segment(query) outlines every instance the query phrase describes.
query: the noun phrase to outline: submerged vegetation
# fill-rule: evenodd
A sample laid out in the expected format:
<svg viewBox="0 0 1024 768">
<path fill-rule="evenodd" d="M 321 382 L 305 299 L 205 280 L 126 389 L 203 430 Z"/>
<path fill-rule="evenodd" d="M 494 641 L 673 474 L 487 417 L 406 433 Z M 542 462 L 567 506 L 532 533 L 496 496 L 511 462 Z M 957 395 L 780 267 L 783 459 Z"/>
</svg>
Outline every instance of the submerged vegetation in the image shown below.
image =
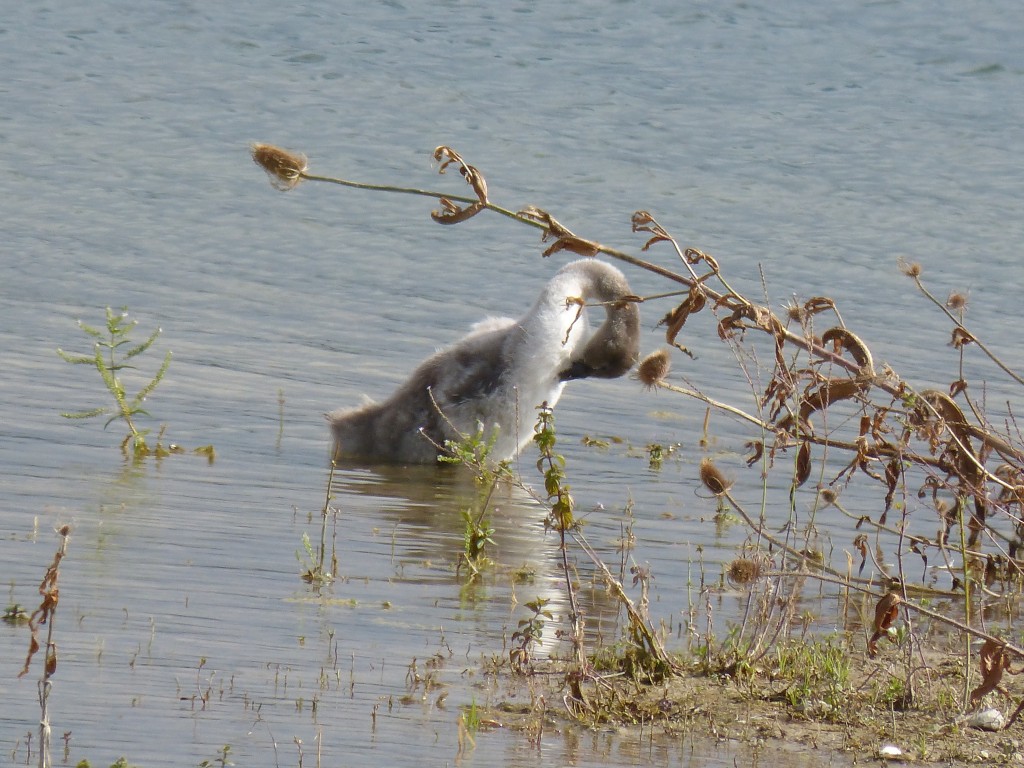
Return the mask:
<svg viewBox="0 0 1024 768">
<path fill-rule="evenodd" d="M 646 210 L 632 214 L 632 231 L 644 238 L 640 253 L 667 253 L 668 260 L 637 256 L 575 234 L 545 211 L 530 206 L 517 211 L 493 203 L 483 174 L 449 146 L 433 151 L 441 173 L 456 167 L 473 192 L 467 196 L 311 175 L 304 157 L 261 143 L 252 147 L 252 156 L 282 191 L 306 181 L 437 198 L 441 207 L 430 214 L 438 223 L 455 225 L 488 210 L 541 231 L 545 257 L 563 251 L 585 256 L 605 255 L 656 275 L 668 284 L 662 294 L 633 297 L 643 303 L 669 302 L 660 315 L 666 346 L 640 363 L 637 376 L 642 386 L 696 400 L 707 408 L 702 447 L 713 437 L 712 416 L 737 420 L 751 429 L 745 464 L 723 471 L 709 456 L 699 463 L 699 480 L 722 517 L 744 525 L 747 537 L 719 581 L 704 572 L 683 605 L 685 647 L 668 652 L 669 628 L 650 617 L 650 571 L 635 562 L 614 575 L 587 541 L 578 522 L 550 411 L 542 407 L 535 432 L 542 491 L 532 491 L 533 477 L 511 477 L 547 509 L 548 528 L 558 536 L 568 615 L 556 616 L 541 597 L 527 602 L 506 659 L 495 666 L 537 688 L 534 700 L 563 701 L 562 716 L 586 725 L 615 722 L 672 730 L 704 720 L 715 735 L 793 738 L 802 723 L 843 726 L 831 741 L 813 729 L 817 742 L 887 758 L 1016 760 L 1017 748 L 986 732 L 1014 727 L 1024 707 L 1024 696 L 1009 691 L 1009 676 L 1024 670 L 1024 647 L 1013 623 L 1021 598 L 1024 533 L 1024 440 L 1012 404 L 990 400 L 990 382 L 976 379 L 979 359 L 993 365 L 1011 388 L 1024 379 L 966 325 L 966 297 L 956 291 L 944 302 L 926 286 L 920 265 L 900 262 L 899 268 L 949 325 L 954 374 L 939 386 L 918 387 L 890 365 L 881 365 L 827 295 L 793 299 L 781 313 L 737 290 L 718 259 L 696 248 L 686 248 Z M 693 357 L 699 344 L 728 345 L 739 376 L 750 384 L 747 404 L 728 402 L 672 373 L 673 356 Z M 593 645 L 576 598 L 581 566 L 582 558 L 623 611 L 622 634 L 617 642 Z M 475 578 L 492 535 L 482 513 L 466 516 L 466 559 Z M 485 445 L 480 437 L 449 449 L 450 460 L 487 473 Z M 727 589 L 743 596 L 739 624 L 716 624 L 716 595 Z M 833 629 L 822 628 L 808 606 L 823 599 L 837 602 L 841 619 Z M 554 631 L 570 650 L 564 657 L 538 658 L 539 643 Z M 822 537 L 817 520 L 826 508 L 848 526 Z M 874 507 L 849 511 L 842 501 L 853 485 Z M 541 728 L 551 709 L 534 707 L 524 714 L 523 728 Z M 648 446 L 649 465 L 656 472 L 676 447 Z M 732 473 L 756 472 L 755 493 L 735 490 Z"/>
</svg>

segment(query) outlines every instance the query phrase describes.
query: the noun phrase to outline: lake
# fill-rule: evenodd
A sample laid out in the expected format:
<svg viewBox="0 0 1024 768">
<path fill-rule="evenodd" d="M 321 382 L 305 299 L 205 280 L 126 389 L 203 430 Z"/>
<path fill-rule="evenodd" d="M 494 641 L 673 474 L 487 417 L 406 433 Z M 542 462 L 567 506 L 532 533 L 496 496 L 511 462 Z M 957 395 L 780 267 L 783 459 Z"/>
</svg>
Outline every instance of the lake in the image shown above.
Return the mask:
<svg viewBox="0 0 1024 768">
<path fill-rule="evenodd" d="M 479 503 L 480 490 L 457 472 L 348 467 L 335 475 L 337 582 L 319 589 L 304 582 L 304 533 L 316 543 L 328 479 L 327 411 L 388 394 L 420 360 L 488 315 L 520 315 L 565 258 L 541 259 L 537 231 L 486 213 L 453 228 L 431 222 L 432 200 L 308 184 L 281 195 L 248 157 L 250 141 L 269 142 L 308 154 L 312 173 L 466 194 L 456 173 L 437 177 L 431 150 L 449 143 L 486 174 L 492 200 L 510 208 L 540 205 L 579 235 L 638 255 L 645 239 L 629 231 L 632 212 L 646 208 L 684 244 L 712 253 L 736 288 L 781 310 L 792 297 L 830 296 L 875 354 L 920 387 L 944 386 L 957 374 L 949 324 L 897 270 L 897 258 L 918 262 L 936 295 L 970 291 L 969 326 L 1013 364 L 1024 351 L 1013 308 L 1018 300 L 1024 141 L 1024 6 L 1012 2 L 706 3 L 602 1 L 563 3 L 215 3 L 101 1 L 11 5 L 0 20 L 3 276 L 0 280 L 0 562 L 11 602 L 33 608 L 62 523 L 72 526 L 54 629 L 60 657 L 49 707 L 58 761 L 67 731 L 69 764 L 198 765 L 230 745 L 230 761 L 251 765 L 336 765 L 731 765 L 752 759 L 745 745 L 672 739 L 640 743 L 616 732 L 550 732 L 540 744 L 507 730 L 481 731 L 473 749 L 458 754 L 458 713 L 504 693 L 481 682 L 488 658 L 506 655 L 526 602 L 540 596 L 565 609 L 556 538 L 543 530 L 544 511 L 523 492 L 505 491 L 493 504 L 497 566 L 474 585 L 455 569 L 463 546 L 461 511 Z M 588 538 L 611 565 L 623 563 L 619 543 L 630 526 L 636 540 L 630 556 L 652 571 L 652 615 L 678 631 L 699 586 L 701 568 L 715 582 L 748 533 L 741 525 L 715 526 L 715 502 L 698 486 L 697 465 L 710 453 L 755 501 L 760 478 L 743 464 L 752 429 L 720 413 L 711 417 L 709 446 L 700 446 L 705 406 L 628 379 L 571 383 L 556 411 L 559 445 Z M 183 447 L 215 446 L 216 461 L 189 454 L 130 465 L 120 456 L 121 424 L 60 417 L 107 403 L 96 371 L 62 362 L 56 349 L 84 355 L 92 348 L 75 321 L 101 326 L 107 307 L 128 307 L 140 340 L 159 327 L 162 335 L 122 378 L 135 392 L 173 350 L 169 373 L 147 402 L 147 425 Z M 39 664 L 19 680 L 29 640 L 25 627 L 0 623 L 0 747 L 13 765 L 36 762 Z M 753 388 L 707 318 L 698 317 L 680 338 L 697 357 L 675 356 L 672 378 L 749 409 Z M 987 363 L 976 365 L 990 402 L 1016 404 L 1019 393 Z M 664 345 L 658 322 L 673 303 L 643 304 L 644 353 Z M 841 755 L 758 757 L 764 765 L 845 764 Z M 636 294 L 669 290 L 655 275 L 626 268 Z M 596 587 L 585 597 L 596 626 L 615 634 Z M 680 445 L 659 469 L 647 461 L 650 444 Z M 738 596 L 721 597 L 721 625 L 742 610 Z M 674 269 L 676 255 L 662 244 L 643 255 Z M 530 456 L 518 464 L 526 483 L 542 485 Z M 414 685 L 430 663 L 438 689 Z"/>
</svg>

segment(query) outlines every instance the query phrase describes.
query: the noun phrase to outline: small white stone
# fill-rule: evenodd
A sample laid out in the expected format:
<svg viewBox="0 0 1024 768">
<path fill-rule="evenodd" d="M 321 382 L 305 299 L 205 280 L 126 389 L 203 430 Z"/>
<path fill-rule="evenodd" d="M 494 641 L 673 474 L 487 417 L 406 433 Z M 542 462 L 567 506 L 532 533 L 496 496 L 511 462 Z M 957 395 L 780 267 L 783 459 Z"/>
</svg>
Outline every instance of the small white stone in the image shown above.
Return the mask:
<svg viewBox="0 0 1024 768">
<path fill-rule="evenodd" d="M 998 709 L 992 708 L 988 708 L 972 714 L 965 719 L 968 726 L 988 731 L 998 731 L 1002 729 L 1005 724 L 1005 717 Z"/>
<path fill-rule="evenodd" d="M 888 760 L 900 760 L 903 756 L 903 751 L 897 746 L 890 744 L 885 744 L 879 748 L 879 757 Z"/>
</svg>

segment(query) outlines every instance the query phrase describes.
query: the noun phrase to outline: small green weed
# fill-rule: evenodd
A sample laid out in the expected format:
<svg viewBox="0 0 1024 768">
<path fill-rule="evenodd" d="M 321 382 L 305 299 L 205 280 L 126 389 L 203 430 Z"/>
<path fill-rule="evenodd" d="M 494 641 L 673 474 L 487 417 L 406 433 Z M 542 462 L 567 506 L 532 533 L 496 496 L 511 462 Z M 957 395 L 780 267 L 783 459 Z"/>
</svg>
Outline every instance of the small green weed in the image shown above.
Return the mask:
<svg viewBox="0 0 1024 768">
<path fill-rule="evenodd" d="M 128 395 L 118 373 L 123 370 L 134 368 L 128 361 L 149 350 L 161 332 L 158 327 L 144 342 L 136 343 L 128 337 L 139 321 L 129 319 L 126 307 L 119 314 L 107 306 L 105 329 L 95 328 L 79 321 L 78 325 L 86 335 L 95 340 L 92 355 L 72 355 L 58 348 L 57 353 L 65 361 L 73 364 L 94 366 L 115 402 L 117 408 L 100 407 L 86 411 L 61 414 L 67 419 L 82 419 L 111 414 L 104 427 L 121 418 L 128 427 L 128 433 L 121 445 L 122 451 L 138 459 L 152 454 L 165 455 L 171 451 L 158 443 L 156 448 L 150 448 L 145 439 L 150 430 L 138 428 L 135 417 L 149 414 L 141 405 L 160 383 L 169 367 L 172 355 L 169 350 L 160 367 L 150 381 L 132 397 Z"/>
<path fill-rule="evenodd" d="M 485 555 L 487 545 L 494 545 L 493 536 L 496 530 L 490 526 L 485 507 L 479 516 L 474 516 L 471 509 L 462 509 L 462 516 L 464 523 L 464 555 L 465 561 L 475 574 L 491 561 Z"/>
<path fill-rule="evenodd" d="M 302 536 L 303 547 L 306 555 L 305 561 L 297 551 L 296 557 L 304 567 L 301 576 L 304 581 L 313 584 L 322 585 L 332 582 L 337 568 L 337 555 L 332 541 L 332 555 L 330 567 L 325 567 L 327 522 L 332 513 L 336 523 L 337 517 L 337 510 L 331 507 L 334 474 L 336 467 L 336 463 L 332 461 L 331 468 L 328 479 L 325 501 L 321 513 L 321 527 L 318 547 L 314 549 L 308 534 L 304 532 Z"/>
<path fill-rule="evenodd" d="M 790 683 L 785 693 L 791 705 L 804 708 L 814 701 L 824 702 L 830 711 L 841 712 L 849 692 L 850 666 L 850 652 L 848 647 L 829 638 L 824 640 L 814 640 L 781 644 L 776 649 L 776 678 Z"/>
<path fill-rule="evenodd" d="M 56 353 L 69 364 L 94 366 L 115 403 L 115 408 L 103 406 L 86 411 L 61 413 L 67 419 L 87 419 L 102 415 L 109 415 L 104 427 L 117 420 L 123 420 L 129 430 L 121 444 L 121 452 L 137 461 L 149 456 L 164 457 L 172 453 L 181 453 L 185 450 L 173 444 L 165 446 L 163 442 L 164 426 L 159 431 L 155 446 L 150 446 L 146 439 L 151 430 L 137 426 L 137 417 L 150 415 L 143 407 L 143 403 L 161 382 L 170 365 L 172 353 L 168 351 L 156 373 L 133 397 L 129 395 L 119 375 L 121 371 L 135 369 L 129 362 L 150 349 L 162 330 L 158 328 L 142 343 L 135 343 L 129 336 L 139 321 L 130 320 L 126 306 L 117 313 L 107 306 L 105 328 L 96 328 L 79 321 L 78 325 L 86 335 L 94 340 L 93 353 L 89 355 L 75 355 L 58 348 Z M 216 456 L 212 445 L 195 448 L 195 452 L 206 456 L 211 464 Z"/>
<path fill-rule="evenodd" d="M 477 422 L 476 432 L 472 435 L 462 435 L 460 440 L 446 440 L 443 447 L 444 451 L 437 457 L 440 463 L 463 466 L 473 469 L 479 484 L 489 484 L 497 478 L 511 478 L 511 472 L 508 462 L 495 462 L 491 457 L 498 435 L 498 429 L 494 428 L 489 434 L 485 434 L 483 423 Z"/>
<path fill-rule="evenodd" d="M 302 542 L 305 558 L 297 550 L 296 558 L 303 567 L 301 578 L 308 583 L 323 585 L 333 581 L 333 575 L 324 569 L 322 556 L 314 549 L 308 533 L 303 532 L 302 537 Z"/>
<path fill-rule="evenodd" d="M 1 618 L 5 623 L 12 624 L 26 624 L 29 620 L 29 615 L 26 609 L 19 604 L 15 603 L 7 606 Z"/>
<path fill-rule="evenodd" d="M 512 634 L 512 641 L 515 645 L 509 655 L 513 668 L 521 672 L 526 672 L 531 668 L 533 657 L 533 648 L 540 645 L 546 620 L 553 620 L 553 613 L 545 608 L 550 600 L 539 597 L 525 604 L 533 615 L 518 622 L 518 629 Z"/>
<path fill-rule="evenodd" d="M 216 757 L 202 761 L 198 764 L 198 768 L 213 768 L 217 766 L 223 767 L 236 765 L 232 762 L 228 761 L 228 756 L 231 750 L 230 745 L 224 745 Z"/>
</svg>

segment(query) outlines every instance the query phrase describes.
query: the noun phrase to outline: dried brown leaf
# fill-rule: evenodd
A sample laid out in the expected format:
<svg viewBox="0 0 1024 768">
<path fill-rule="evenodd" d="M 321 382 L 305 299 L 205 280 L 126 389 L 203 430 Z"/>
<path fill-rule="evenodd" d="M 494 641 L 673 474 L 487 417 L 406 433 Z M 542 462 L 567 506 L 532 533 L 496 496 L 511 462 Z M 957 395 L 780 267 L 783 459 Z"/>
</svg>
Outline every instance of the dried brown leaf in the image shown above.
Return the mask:
<svg viewBox="0 0 1024 768">
<path fill-rule="evenodd" d="M 859 376 L 867 378 L 874 378 L 875 374 L 872 356 L 870 350 L 862 340 L 847 329 L 839 327 L 834 327 L 822 333 L 822 346 L 832 344 L 836 350 L 842 349 L 851 355 L 860 368 Z"/>
<path fill-rule="evenodd" d="M 970 692 L 970 698 L 972 706 L 977 704 L 985 695 L 996 690 L 1008 694 L 1000 685 L 1003 672 L 1010 668 L 1010 658 L 1004 644 L 997 642 L 990 638 L 985 641 L 979 653 L 979 663 L 982 679 L 982 683 Z"/>
<path fill-rule="evenodd" d="M 952 336 L 950 344 L 957 349 L 962 349 L 966 344 L 976 343 L 976 338 L 969 332 L 965 329 L 960 327 L 955 327 L 952 332 Z"/>
<path fill-rule="evenodd" d="M 480 203 L 488 203 L 486 182 L 481 172 L 474 166 L 467 164 L 460 154 L 450 147 L 443 145 L 435 148 L 433 154 L 434 160 L 440 163 L 438 173 L 444 175 L 449 165 L 457 164 L 461 175 L 473 189 Z"/>
<path fill-rule="evenodd" d="M 732 314 L 722 319 L 718 325 L 718 335 L 723 340 L 729 340 L 737 330 L 741 332 L 749 326 L 743 321 L 747 320 L 757 322 L 757 315 L 752 305 L 746 302 L 741 301 L 731 293 L 717 300 L 715 304 L 715 310 L 722 306 L 727 306 L 733 310 Z"/>
<path fill-rule="evenodd" d="M 689 264 L 694 265 L 702 261 L 707 263 L 712 272 L 717 274 L 719 271 L 719 266 L 716 260 L 709 255 L 697 249 L 691 248 L 687 248 L 684 255 Z"/>
<path fill-rule="evenodd" d="M 835 378 L 827 380 L 817 389 L 807 395 L 801 404 L 800 413 L 801 420 L 807 420 L 817 411 L 822 410 L 839 401 L 852 398 L 861 393 L 864 388 L 863 384 L 855 379 L 843 378 Z"/>
<path fill-rule="evenodd" d="M 641 231 L 652 232 L 657 224 L 652 215 L 648 211 L 641 210 L 634 212 L 631 218 L 632 228 L 633 233 Z"/>
<path fill-rule="evenodd" d="M 890 591 L 878 601 L 876 605 L 874 623 L 874 631 L 868 643 L 868 653 L 871 658 L 878 654 L 877 641 L 886 634 L 898 615 L 899 606 L 902 602 L 902 598 L 898 591 Z"/>
<path fill-rule="evenodd" d="M 835 311 L 836 306 L 833 299 L 826 297 L 813 297 L 804 302 L 803 309 L 809 314 L 817 314 L 827 310 Z"/>
<path fill-rule="evenodd" d="M 591 241 L 573 236 L 566 236 L 558 239 L 543 252 L 542 256 L 546 257 L 563 250 L 569 251 L 582 256 L 593 257 L 597 255 L 600 251 L 600 245 Z"/>
<path fill-rule="evenodd" d="M 45 677 L 48 678 L 53 676 L 57 668 L 57 650 L 56 643 L 50 643 L 47 652 L 45 668 Z"/>
<path fill-rule="evenodd" d="M 858 570 L 859 575 L 862 573 L 866 565 L 868 556 L 868 540 L 866 534 L 859 534 L 854 540 L 853 545 L 856 550 L 861 554 L 861 563 Z"/>
<path fill-rule="evenodd" d="M 666 342 L 671 345 L 676 346 L 676 338 L 690 314 L 701 311 L 706 306 L 706 295 L 700 286 L 694 285 L 690 290 L 686 298 L 673 310 L 658 323 L 667 325 L 666 336 Z"/>
<path fill-rule="evenodd" d="M 761 460 L 763 455 L 765 446 L 763 441 L 751 441 L 746 444 L 747 448 L 751 449 L 751 455 L 746 460 L 747 467 L 749 467 Z"/>
<path fill-rule="evenodd" d="M 431 211 L 431 218 L 439 224 L 448 225 L 460 223 L 473 217 L 486 207 L 480 202 L 475 203 L 463 208 L 446 198 L 441 198 L 439 201 L 445 210 L 437 210 Z"/>
<path fill-rule="evenodd" d="M 655 235 L 648 240 L 642 247 L 641 251 L 647 251 L 654 245 L 660 242 L 671 242 L 671 238 L 661 235 Z"/>
<path fill-rule="evenodd" d="M 811 454 L 809 441 L 803 441 L 799 449 L 797 457 L 795 484 L 797 487 L 801 486 L 806 482 L 810 475 L 811 469 Z"/>
<path fill-rule="evenodd" d="M 898 484 L 903 469 L 901 459 L 895 458 L 886 464 L 885 477 L 887 488 L 887 493 L 885 497 L 883 516 L 891 507 Z"/>
</svg>

